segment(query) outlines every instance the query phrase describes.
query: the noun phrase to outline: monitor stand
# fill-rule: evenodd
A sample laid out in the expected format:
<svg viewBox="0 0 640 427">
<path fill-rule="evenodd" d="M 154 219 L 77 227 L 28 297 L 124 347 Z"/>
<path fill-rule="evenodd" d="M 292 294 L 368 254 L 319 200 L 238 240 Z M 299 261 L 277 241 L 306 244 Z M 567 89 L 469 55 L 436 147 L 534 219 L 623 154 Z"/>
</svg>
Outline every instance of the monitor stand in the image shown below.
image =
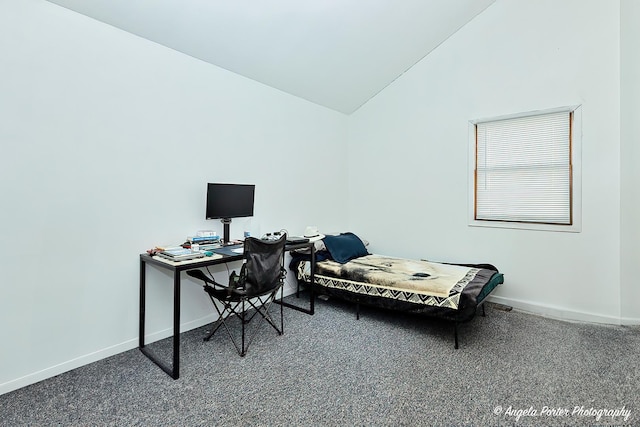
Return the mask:
<svg viewBox="0 0 640 427">
<path fill-rule="evenodd" d="M 229 245 L 230 239 L 230 228 L 231 218 L 224 218 L 220 220 L 223 224 L 223 236 L 222 245 L 225 246 Z"/>
</svg>

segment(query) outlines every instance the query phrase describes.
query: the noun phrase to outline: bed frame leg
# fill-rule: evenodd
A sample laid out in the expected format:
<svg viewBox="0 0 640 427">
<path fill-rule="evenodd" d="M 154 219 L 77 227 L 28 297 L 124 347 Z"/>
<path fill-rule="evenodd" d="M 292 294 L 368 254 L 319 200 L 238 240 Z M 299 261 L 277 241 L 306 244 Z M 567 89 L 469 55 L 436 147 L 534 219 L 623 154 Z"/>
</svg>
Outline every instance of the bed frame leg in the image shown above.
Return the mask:
<svg viewBox="0 0 640 427">
<path fill-rule="evenodd" d="M 360 306 L 359 300 L 357 300 L 356 303 L 356 319 L 359 320 Z"/>
<path fill-rule="evenodd" d="M 454 344 L 455 342 L 454 348 L 457 349 L 459 348 L 458 341 L 458 323 L 456 322 L 454 322 Z"/>
<path fill-rule="evenodd" d="M 482 307 L 482 316 L 485 317 L 486 317 L 485 306 L 483 302 Z"/>
</svg>

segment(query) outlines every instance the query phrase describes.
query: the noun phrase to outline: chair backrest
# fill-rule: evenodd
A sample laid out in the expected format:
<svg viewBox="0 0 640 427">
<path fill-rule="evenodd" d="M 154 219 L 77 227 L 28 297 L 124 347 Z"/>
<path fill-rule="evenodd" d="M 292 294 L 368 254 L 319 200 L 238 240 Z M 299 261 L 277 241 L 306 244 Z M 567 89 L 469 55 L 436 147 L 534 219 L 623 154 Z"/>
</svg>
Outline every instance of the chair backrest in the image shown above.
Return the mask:
<svg viewBox="0 0 640 427">
<path fill-rule="evenodd" d="M 245 292 L 249 295 L 261 295 L 270 292 L 279 287 L 282 283 L 284 275 L 284 257 L 286 240 L 286 236 L 284 233 L 280 239 L 272 241 L 263 240 L 251 237 L 246 238 L 244 243 L 245 275 Z"/>
</svg>

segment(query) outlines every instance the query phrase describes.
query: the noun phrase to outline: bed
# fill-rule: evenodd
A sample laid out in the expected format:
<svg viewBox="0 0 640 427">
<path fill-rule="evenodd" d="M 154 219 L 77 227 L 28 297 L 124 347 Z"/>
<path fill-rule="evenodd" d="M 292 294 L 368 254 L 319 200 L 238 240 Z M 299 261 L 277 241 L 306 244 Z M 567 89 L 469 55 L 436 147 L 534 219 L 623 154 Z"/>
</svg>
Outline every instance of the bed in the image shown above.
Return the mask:
<svg viewBox="0 0 640 427">
<path fill-rule="evenodd" d="M 326 236 L 316 243 L 316 263 L 314 291 L 357 304 L 355 317 L 359 318 L 360 304 L 432 316 L 450 321 L 454 324 L 454 347 L 458 349 L 458 324 L 472 320 L 480 307 L 484 316 L 484 302 L 497 286 L 503 283 L 503 275 L 492 264 L 457 264 L 408 259 L 369 253 L 364 242 L 353 233 L 343 233 L 333 236 Z M 298 283 L 310 285 L 310 266 L 309 255 L 304 253 L 294 253 L 289 267 L 296 273 Z"/>
</svg>

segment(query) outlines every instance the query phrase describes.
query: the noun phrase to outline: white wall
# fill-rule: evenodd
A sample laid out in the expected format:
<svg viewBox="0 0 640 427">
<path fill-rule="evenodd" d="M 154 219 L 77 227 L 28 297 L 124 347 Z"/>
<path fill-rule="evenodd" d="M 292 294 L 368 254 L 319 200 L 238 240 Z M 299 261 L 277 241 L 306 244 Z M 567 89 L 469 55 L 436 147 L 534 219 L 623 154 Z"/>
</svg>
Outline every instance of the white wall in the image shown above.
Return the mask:
<svg viewBox="0 0 640 427">
<path fill-rule="evenodd" d="M 300 234 L 309 223 L 324 229 L 345 229 L 346 216 L 343 210 L 316 210 L 314 203 L 321 185 L 334 188 L 346 180 L 345 138 L 347 117 L 267 87 L 41 0 L 0 1 L 0 139 L 2 146 L 0 161 L 2 203 L 0 230 L 4 244 L 0 248 L 1 277 L 0 318 L 0 394 L 138 345 L 138 254 L 157 244 L 178 243 L 199 229 L 221 228 L 221 223 L 203 220 L 206 182 L 243 182 L 256 184 L 256 205 L 251 227 L 257 233 L 283 228 Z M 148 272 L 148 332 L 155 338 L 166 336 L 171 325 L 171 279 L 166 273 L 153 270 Z M 199 286 L 183 279 L 183 328 L 195 327 L 211 320 L 212 311 Z M 231 224 L 232 237 L 241 235 L 244 226 L 241 220 Z M 346 193 L 331 194 L 337 205 L 346 205 Z M 333 164 L 332 173 L 323 174 L 328 163 Z"/>
<path fill-rule="evenodd" d="M 640 135 L 640 52 L 637 47 L 640 36 L 640 3 L 636 0 L 622 0 L 621 5 L 621 167 L 622 182 L 621 189 L 622 194 L 621 245 L 621 312 L 623 323 L 639 323 L 640 315 L 640 288 L 637 269 L 640 258 L 640 185 L 640 149 L 637 136 Z"/>
<path fill-rule="evenodd" d="M 371 251 L 435 260 L 494 263 L 505 275 L 505 284 L 495 292 L 495 301 L 553 316 L 618 323 L 620 318 L 620 41 L 620 14 L 618 2 L 572 0 L 498 1 L 350 117 L 350 228 L 372 241 Z M 468 120 L 577 104 L 582 104 L 582 233 L 568 233 L 469 227 L 468 222 Z"/>
<path fill-rule="evenodd" d="M 205 182 L 214 181 L 257 183 L 256 214 L 249 226 L 257 233 L 285 227 L 297 233 L 310 223 L 323 230 L 351 229 L 371 241 L 371 251 L 437 260 L 494 263 L 506 274 L 506 282 L 496 293 L 496 301 L 554 316 L 609 322 L 637 322 L 639 289 L 634 278 L 638 255 L 638 147 L 638 55 L 634 50 L 639 12 L 635 0 L 616 2 L 574 0 L 498 1 L 349 118 L 337 114 L 40 0 L 0 1 L 0 88 L 1 194 L 0 232 L 6 244 L 0 251 L 2 272 L 0 306 L 0 394 L 137 345 L 138 285 L 138 253 L 155 244 L 177 242 L 196 230 L 221 226 L 203 219 Z M 468 227 L 467 222 L 467 124 L 472 119 L 574 104 L 583 105 L 583 214 L 581 234 Z M 148 330 L 153 340 L 169 334 L 171 282 L 167 273 L 149 270 Z M 183 290 L 183 329 L 194 327 L 211 320 L 211 311 L 199 287 L 185 279 Z M 341 188 L 348 178 L 350 187 L 343 194 L 329 193 L 337 208 L 317 210 L 314 200 L 331 188 Z M 231 234 L 238 235 L 246 224 L 234 221 Z M 277 160 L 289 166 L 284 172 L 271 170 Z"/>
</svg>

